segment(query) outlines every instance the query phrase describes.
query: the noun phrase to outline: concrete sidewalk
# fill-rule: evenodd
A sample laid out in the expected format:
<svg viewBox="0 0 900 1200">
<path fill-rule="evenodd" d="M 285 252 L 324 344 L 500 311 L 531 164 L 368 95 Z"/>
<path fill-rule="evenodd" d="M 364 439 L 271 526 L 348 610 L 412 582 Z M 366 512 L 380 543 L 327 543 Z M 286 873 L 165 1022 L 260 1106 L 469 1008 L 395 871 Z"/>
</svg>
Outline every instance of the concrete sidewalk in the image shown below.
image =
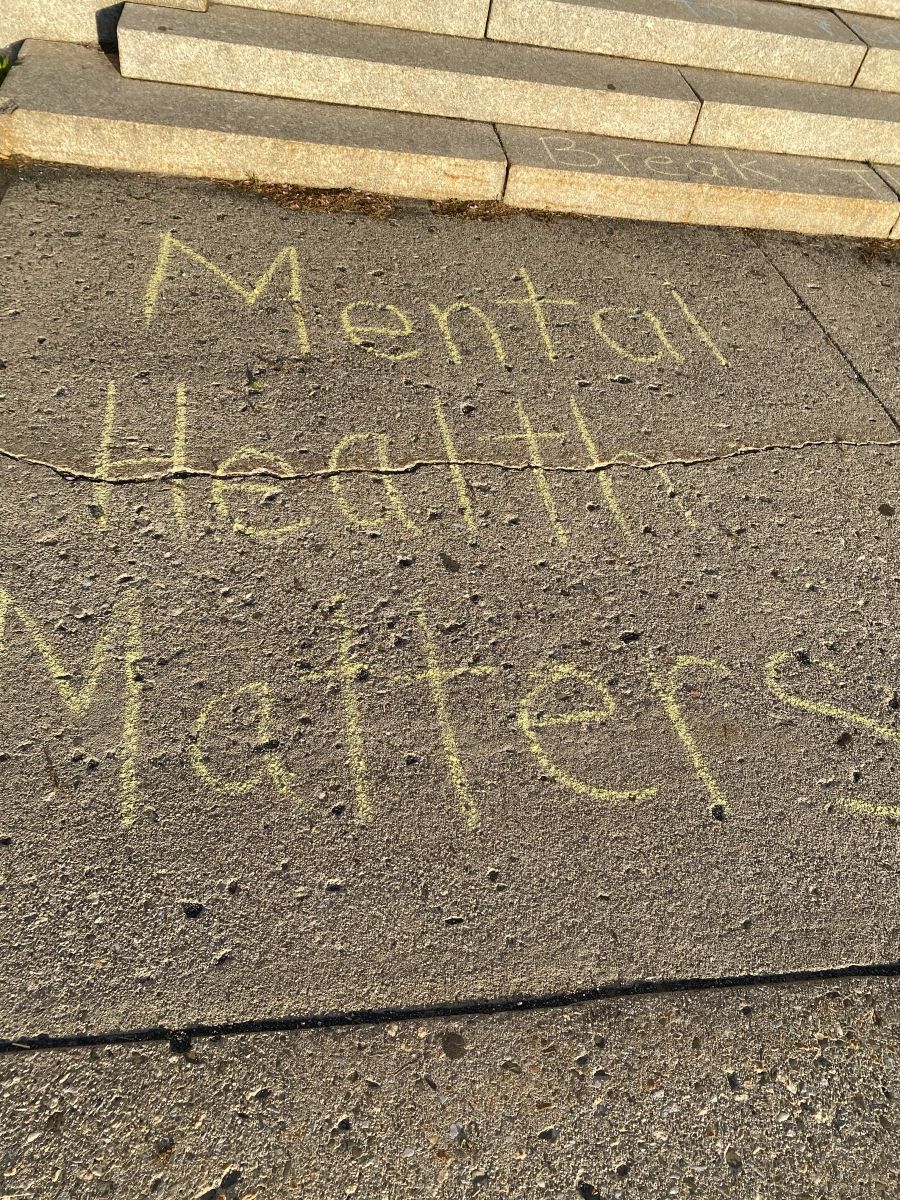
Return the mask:
<svg viewBox="0 0 900 1200">
<path fill-rule="evenodd" d="M 235 1023 L 362 1008 L 383 1010 L 383 1029 L 197 1046 L 195 1063 L 144 1048 L 0 1057 L 9 1195 L 73 1194 L 227 1195 L 570 1195 L 826 1195 L 891 1195 L 893 1099 L 895 1066 L 884 1041 L 897 1016 L 893 982 L 772 989 L 767 976 L 900 959 L 896 817 L 898 496 L 897 247 L 475 210 L 284 193 L 281 204 L 244 188 L 28 166 L 13 181 L 0 207 L 2 290 L 0 669 L 0 967 L 6 1040 Z M 752 995 L 618 1001 L 575 1011 L 391 1027 L 390 1012 L 412 1006 L 541 996 L 619 982 L 737 975 L 758 979 Z M 80 1148 L 110 1088 L 122 1107 L 87 1163 Z M 202 1155 L 177 1108 L 208 1080 Z M 795 1031 L 842 1027 L 835 1059 Z M 60 1149 L 35 1158 L 33 1100 Z M 306 1131 L 276 1113 L 317 1104 L 324 1116 Z M 119 1167 L 119 1138 L 149 1146 Z M 458 1068 L 455 1037 L 481 1048 Z"/>
</svg>

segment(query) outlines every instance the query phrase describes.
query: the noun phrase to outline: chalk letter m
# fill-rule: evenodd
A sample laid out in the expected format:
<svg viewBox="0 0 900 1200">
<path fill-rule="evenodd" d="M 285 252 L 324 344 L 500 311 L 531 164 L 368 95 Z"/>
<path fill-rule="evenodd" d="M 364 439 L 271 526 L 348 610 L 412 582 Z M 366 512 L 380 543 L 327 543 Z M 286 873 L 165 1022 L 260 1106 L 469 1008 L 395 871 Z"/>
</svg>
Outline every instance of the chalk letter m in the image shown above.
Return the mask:
<svg viewBox="0 0 900 1200">
<path fill-rule="evenodd" d="M 93 705 L 101 678 L 116 640 L 121 644 L 124 681 L 120 752 L 120 817 L 123 828 L 129 828 L 135 821 L 138 790 L 136 760 L 139 744 L 141 693 L 138 663 L 142 657 L 142 617 L 137 594 L 129 589 L 119 598 L 105 628 L 98 637 L 80 683 L 75 682 L 73 673 L 64 665 L 43 633 L 37 620 L 14 601 L 6 588 L 0 588 L 0 654 L 5 650 L 8 619 L 11 614 L 24 629 L 43 661 L 66 709 L 75 718 L 85 717 Z"/>
<path fill-rule="evenodd" d="M 159 254 L 145 293 L 144 306 L 146 325 L 151 324 L 155 316 L 161 292 L 166 281 L 170 260 L 174 251 L 178 251 L 190 260 L 204 268 L 244 300 L 249 307 L 254 306 L 269 286 L 279 268 L 285 263 L 289 265 L 290 283 L 288 295 L 293 313 L 298 343 L 302 354 L 310 353 L 310 342 L 302 307 L 303 301 L 298 250 L 295 246 L 286 246 L 274 259 L 252 288 L 247 288 L 204 256 L 176 238 L 168 231 L 161 234 Z"/>
</svg>

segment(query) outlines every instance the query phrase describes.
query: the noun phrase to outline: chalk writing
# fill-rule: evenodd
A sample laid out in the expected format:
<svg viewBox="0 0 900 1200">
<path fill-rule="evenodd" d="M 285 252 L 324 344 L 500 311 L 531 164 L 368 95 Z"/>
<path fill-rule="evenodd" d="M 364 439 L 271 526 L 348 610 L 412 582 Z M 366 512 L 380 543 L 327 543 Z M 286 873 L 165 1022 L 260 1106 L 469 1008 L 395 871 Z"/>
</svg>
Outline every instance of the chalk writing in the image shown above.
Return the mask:
<svg viewBox="0 0 900 1200">
<path fill-rule="evenodd" d="M 290 794 L 295 781 L 294 776 L 286 770 L 278 754 L 268 748 L 272 738 L 271 724 L 272 698 L 268 685 L 257 682 L 250 682 L 233 691 L 224 693 L 210 700 L 201 711 L 196 722 L 193 739 L 189 747 L 190 760 L 195 773 L 218 794 L 225 796 L 239 796 L 252 791 L 268 776 L 278 791 L 284 795 Z M 262 758 L 263 765 L 248 779 L 236 781 L 226 779 L 214 773 L 208 765 L 205 749 L 208 728 L 214 716 L 218 716 L 227 705 L 233 705 L 244 696 L 253 698 L 257 714 L 257 747 L 263 751 Z"/>
<path fill-rule="evenodd" d="M 582 726 L 603 725 L 615 714 L 616 706 L 609 688 L 600 679 L 569 663 L 550 663 L 534 669 L 529 680 L 532 686 L 519 703 L 518 724 L 529 745 L 530 749 L 544 770 L 561 785 L 578 794 L 585 795 L 601 802 L 630 801 L 646 799 L 656 794 L 657 787 L 621 790 L 605 788 L 578 778 L 554 762 L 541 740 L 539 731 L 550 728 L 574 725 Z M 554 686 L 561 682 L 576 683 L 586 691 L 595 693 L 601 701 L 600 706 L 583 708 L 565 713 L 547 713 L 545 707 Z"/>
<path fill-rule="evenodd" d="M 186 467 L 187 408 L 186 389 L 183 384 L 177 385 L 175 403 L 175 424 L 172 453 L 167 456 L 151 455 L 113 459 L 112 451 L 118 404 L 116 383 L 110 382 L 107 389 L 107 400 L 100 440 L 95 461 L 95 471 L 100 481 L 94 485 L 91 507 L 100 528 L 104 529 L 108 527 L 110 501 L 113 487 L 111 480 L 119 476 L 128 476 L 163 467 L 172 477 L 172 507 L 177 524 L 183 533 L 186 522 L 186 501 L 183 482 L 177 477 Z"/>
<path fill-rule="evenodd" d="M 497 305 L 527 305 L 531 311 L 548 360 L 555 362 L 557 355 L 543 309 L 549 306 L 573 306 L 577 304 L 576 300 L 567 298 L 553 299 L 540 295 L 528 271 L 523 266 L 518 274 L 526 290 L 526 298 L 522 299 L 512 298 L 495 300 Z"/>
<path fill-rule="evenodd" d="M 385 524 L 390 518 L 384 515 L 365 518 L 352 507 L 345 495 L 345 481 L 341 475 L 343 455 L 351 447 L 368 442 L 374 446 L 378 471 L 377 477 L 381 482 L 390 508 L 396 519 L 409 533 L 418 534 L 419 529 L 409 516 L 401 496 L 389 473 L 391 469 L 388 454 L 390 440 L 387 434 L 364 432 L 349 435 L 336 444 L 329 458 L 328 469 L 331 473 L 331 485 L 339 507 L 351 524 L 359 528 L 374 528 Z"/>
<path fill-rule="evenodd" d="M 348 765 L 354 791 L 357 820 L 365 824 L 371 820 L 372 812 L 368 767 L 360 708 L 357 693 L 357 682 L 369 675 L 369 667 L 354 658 L 354 634 L 346 619 L 345 612 L 346 596 L 337 593 L 332 599 L 332 610 L 336 619 L 339 636 L 336 668 L 323 671 L 306 672 L 305 677 L 312 681 L 337 681 L 343 712 Z"/>
<path fill-rule="evenodd" d="M 392 341 L 410 336 L 413 332 L 413 326 L 407 315 L 394 304 L 360 300 L 345 305 L 341 311 L 341 320 L 348 339 L 355 345 L 363 348 L 377 357 L 393 362 L 405 361 L 417 357 L 421 352 L 418 348 L 405 351 L 394 351 L 379 349 L 373 341 L 374 337 L 383 337 Z M 352 314 L 361 309 L 390 313 L 398 318 L 399 325 L 356 324 Z"/>
<path fill-rule="evenodd" d="M 448 461 L 448 466 L 453 484 L 456 490 L 459 508 L 467 528 L 473 533 L 477 531 L 477 525 L 470 500 L 469 491 L 461 466 L 459 454 L 452 430 L 447 420 L 441 400 L 436 397 L 433 403 L 433 409 L 443 445 Z"/>
<path fill-rule="evenodd" d="M 605 464 L 598 451 L 596 444 L 578 403 L 574 397 L 570 399 L 570 407 L 579 433 L 590 458 L 590 464 L 594 468 L 601 493 L 623 536 L 629 541 L 633 539 L 633 533 L 626 519 L 613 486 L 610 466 Z M 655 471 L 665 486 L 667 496 L 675 501 L 691 528 L 696 528 L 697 524 L 693 515 L 678 495 L 673 481 L 668 471 L 663 466 L 654 466 L 649 460 L 631 452 L 621 451 L 614 456 L 615 460 L 637 463 Z"/>
<path fill-rule="evenodd" d="M 690 325 L 704 344 L 708 347 L 715 358 L 723 366 L 728 366 L 728 360 L 716 344 L 707 330 L 700 322 L 679 292 L 669 283 L 668 289 L 672 297 L 676 302 Z"/>
<path fill-rule="evenodd" d="M 667 354 L 678 362 L 683 362 L 684 358 L 672 344 L 659 321 L 651 312 L 634 308 L 624 308 L 620 306 L 608 306 L 597 310 L 591 316 L 592 323 L 597 333 L 609 347 L 622 356 L 636 363 L 647 364 L 656 363 Z M 610 335 L 605 326 L 605 319 L 608 314 L 617 312 L 646 319 L 661 348 L 652 354 L 641 354 L 628 349 Z"/>
<path fill-rule="evenodd" d="M 6 589 L 0 588 L 0 653 L 6 648 L 8 615 L 13 615 L 28 635 L 44 663 L 66 709 L 75 717 L 85 717 L 94 703 L 101 678 L 115 642 L 122 644 L 123 692 L 120 755 L 120 819 L 123 827 L 128 828 L 135 822 L 138 785 L 136 762 L 140 738 L 141 692 L 138 665 L 143 656 L 142 639 L 142 620 L 137 594 L 130 589 L 118 600 L 104 630 L 97 638 L 81 686 L 73 683 L 73 673 L 63 663 L 33 616 L 13 599 Z"/>
<path fill-rule="evenodd" d="M 500 366 L 508 366 L 508 350 L 494 320 L 486 308 L 459 297 L 449 303 L 433 299 L 423 300 L 424 317 L 384 298 L 359 298 L 342 305 L 338 312 L 341 332 L 348 343 L 370 356 L 392 365 L 419 358 L 429 347 L 428 330 L 438 333 L 443 350 L 450 362 L 459 365 L 470 351 L 462 342 L 462 332 L 476 331 L 478 350 L 488 349 L 492 361 Z M 252 286 L 247 286 L 197 250 L 164 231 L 160 236 L 159 250 L 144 292 L 144 313 L 147 326 L 158 320 L 166 290 L 172 283 L 172 263 L 175 255 L 200 268 L 251 308 L 274 286 L 275 276 L 284 268 L 287 272 L 286 298 L 291 308 L 299 351 L 304 356 L 312 353 L 314 333 L 307 321 L 299 252 L 296 246 L 284 246 Z M 525 295 L 495 298 L 489 305 L 520 308 L 531 316 L 541 357 L 554 364 L 559 358 L 550 321 L 551 310 L 562 308 L 583 309 L 588 302 L 567 296 L 550 297 L 538 284 L 524 265 L 515 273 Z M 584 166 L 599 157 L 576 146 L 573 140 L 544 138 L 543 143 L 549 156 L 560 163 L 567 152 Z M 665 330 L 665 320 L 649 308 L 590 304 L 590 313 L 633 311 L 644 314 L 655 332 Z M 682 302 L 681 310 L 689 329 L 723 366 L 728 365 L 709 335 L 699 336 L 703 328 Z M 667 332 L 660 341 L 667 352 L 661 357 L 676 364 L 687 360 Z M 747 179 L 751 174 L 764 175 L 751 161 L 732 161 L 729 169 Z M 605 339 L 601 333 L 600 343 L 620 356 L 629 357 L 614 339 Z M 658 156 L 647 160 L 659 164 L 659 174 L 678 174 L 665 168 L 667 159 Z M 694 167 L 698 174 L 701 161 L 716 178 L 720 174 L 715 164 L 697 159 Z M 632 361 L 653 363 L 659 360 L 652 357 Z M 403 344 L 417 334 L 417 344 Z M 632 157 L 623 153 L 616 158 Z"/>
<path fill-rule="evenodd" d="M 461 760 L 456 737 L 450 717 L 445 683 L 462 676 L 482 676 L 494 674 L 497 668 L 486 666 L 467 666 L 446 668 L 441 665 L 435 641 L 419 598 L 414 614 L 421 633 L 426 663 L 425 671 L 417 677 L 427 682 L 436 714 L 449 777 L 466 823 L 473 828 L 479 823 L 479 809 L 470 789 Z"/>
<path fill-rule="evenodd" d="M 506 363 L 506 357 L 502 341 L 496 327 L 481 308 L 463 301 L 458 301 L 445 308 L 441 308 L 432 302 L 429 306 L 443 336 L 451 361 L 459 364 L 462 360 L 459 346 L 451 331 L 450 318 L 454 313 L 469 312 L 479 319 L 487 332 L 492 347 L 499 363 Z"/>
<path fill-rule="evenodd" d="M 309 526 L 312 518 L 307 517 L 283 525 L 271 526 L 250 525 L 232 515 L 228 500 L 230 494 L 258 495 L 267 501 L 279 492 L 270 480 L 264 483 L 225 478 L 232 472 L 264 472 L 269 476 L 291 476 L 292 466 L 279 456 L 252 446 L 243 446 L 220 464 L 211 488 L 213 502 L 218 512 L 231 526 L 234 531 L 256 538 L 281 537 L 287 536 Z"/>
<path fill-rule="evenodd" d="M 185 244 L 168 232 L 163 232 L 160 238 L 160 249 L 145 292 L 144 309 L 146 323 L 150 326 L 156 315 L 160 296 L 167 278 L 172 254 L 176 251 L 211 274 L 253 308 L 269 287 L 279 269 L 286 263 L 289 269 L 289 285 L 288 298 L 292 310 L 298 345 L 302 355 L 310 353 L 310 341 L 304 314 L 299 254 L 296 247 L 288 246 L 282 249 L 252 287 L 248 288 L 203 255 Z"/>
<path fill-rule="evenodd" d="M 557 541 L 562 545 L 566 545 L 568 541 L 568 534 L 560 519 L 555 500 L 549 486 L 540 445 L 542 440 L 561 440 L 565 435 L 557 432 L 536 432 L 521 400 L 517 399 L 514 404 L 522 432 L 517 434 L 493 435 L 485 440 L 501 442 L 506 441 L 523 441 L 529 452 L 528 463 L 535 481 L 536 489 L 549 517 Z"/>
<path fill-rule="evenodd" d="M 766 662 L 764 675 L 766 686 L 773 696 L 790 707 L 858 726 L 869 731 L 878 738 L 893 744 L 900 744 L 900 731 L 880 723 L 855 710 L 845 708 L 828 701 L 815 701 L 806 699 L 788 691 L 781 679 L 781 668 L 795 657 L 789 650 L 775 654 Z M 882 805 L 851 798 L 843 798 L 841 802 L 851 809 L 861 813 L 883 817 L 900 817 L 900 805 Z M 826 659 L 813 664 L 826 672 L 833 673 L 836 669 L 833 663 Z"/>
<path fill-rule="evenodd" d="M 678 657 L 662 678 L 648 661 L 647 668 L 649 679 L 699 779 L 709 795 L 713 811 L 722 817 L 730 813 L 730 804 L 709 769 L 686 722 L 678 697 L 680 675 L 686 668 L 693 667 L 709 669 L 721 676 L 728 676 L 728 668 L 714 660 L 688 655 Z"/>
</svg>

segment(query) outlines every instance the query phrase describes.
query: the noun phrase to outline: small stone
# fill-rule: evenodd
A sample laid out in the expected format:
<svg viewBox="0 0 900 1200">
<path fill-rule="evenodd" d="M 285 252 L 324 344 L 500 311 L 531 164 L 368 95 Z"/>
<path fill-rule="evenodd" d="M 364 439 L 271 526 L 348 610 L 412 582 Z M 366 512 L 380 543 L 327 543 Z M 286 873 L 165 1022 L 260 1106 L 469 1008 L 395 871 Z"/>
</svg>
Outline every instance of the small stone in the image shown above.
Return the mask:
<svg viewBox="0 0 900 1200">
<path fill-rule="evenodd" d="M 197 901 L 183 901 L 181 904 L 182 911 L 187 918 L 195 919 L 201 916 L 205 910 L 204 905 Z"/>
<path fill-rule="evenodd" d="M 452 1060 L 458 1060 L 465 1056 L 466 1052 L 466 1044 L 464 1039 L 461 1034 L 455 1031 L 446 1031 L 441 1038 L 441 1046 L 446 1057 Z"/>
</svg>

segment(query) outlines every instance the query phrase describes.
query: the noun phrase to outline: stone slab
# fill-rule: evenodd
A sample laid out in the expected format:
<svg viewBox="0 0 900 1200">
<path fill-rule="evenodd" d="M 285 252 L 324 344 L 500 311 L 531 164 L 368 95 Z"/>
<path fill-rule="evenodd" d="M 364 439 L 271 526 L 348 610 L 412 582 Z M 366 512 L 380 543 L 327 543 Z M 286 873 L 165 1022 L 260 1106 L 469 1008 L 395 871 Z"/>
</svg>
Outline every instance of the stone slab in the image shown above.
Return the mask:
<svg viewBox="0 0 900 1200">
<path fill-rule="evenodd" d="M 566 990 L 616 979 L 729 974 L 895 959 L 900 953 L 894 779 L 898 429 L 763 251 L 741 232 L 504 213 L 492 221 L 404 205 L 376 216 L 281 207 L 264 196 L 210 184 L 33 166 L 22 171 L 0 206 L 4 363 L 0 420 L 0 577 L 6 616 L 0 665 L 0 970 L 6 1034 L 165 1025 Z"/>
<path fill-rule="evenodd" d="M 282 12 L 329 19 L 415 30 L 448 35 L 481 38 L 485 33 L 491 0 L 456 0 L 452 3 L 439 3 L 424 4 L 419 0 L 228 0 L 233 6 Z"/>
<path fill-rule="evenodd" d="M 900 248 L 890 243 L 875 246 L 796 238 L 786 235 L 770 234 L 763 239 L 760 247 L 823 327 L 827 329 L 860 377 L 888 410 L 900 418 L 900 361 L 896 349 L 900 338 L 900 304 L 898 300 L 898 268 L 900 264 Z M 898 169 L 881 168 L 887 180 L 892 169 L 895 180 L 900 182 Z"/>
<path fill-rule="evenodd" d="M 844 12 L 841 17 L 869 48 L 855 83 L 857 87 L 900 93 L 900 21 Z"/>
<path fill-rule="evenodd" d="M 704 103 L 692 139 L 692 144 L 857 161 L 900 163 L 900 96 L 861 89 L 762 79 L 728 73 L 685 69 L 684 76 Z"/>
<path fill-rule="evenodd" d="M 685 1195 L 704 1200 L 739 1197 L 894 1200 L 897 1178 L 896 1138 L 900 996 L 894 980 L 743 989 L 716 994 L 647 997 L 538 1013 L 390 1023 L 366 1028 L 197 1041 L 187 1057 L 153 1045 L 12 1055 L 0 1059 L 0 1112 L 5 1194 L 13 1196 L 150 1196 L 227 1200 L 300 1194 L 309 1200 L 365 1195 L 411 1200 L 430 1195 L 459 1200 L 477 1194 L 493 1200 L 547 1195 L 560 1200 L 633 1195 L 649 1200 Z"/>
<path fill-rule="evenodd" d="M 507 161 L 491 126 L 409 114 L 389 113 L 123 79 L 103 53 L 91 48 L 54 43 L 26 42 L 0 94 L 15 110 L 0 119 L 0 145 L 6 153 L 70 164 L 238 180 L 252 178 L 307 187 L 347 188 L 427 198 L 500 199 L 504 185 Z"/>
<path fill-rule="evenodd" d="M 681 65 L 843 85 L 852 85 L 867 49 L 835 14 L 761 0 L 616 0 L 493 0 L 488 36 L 497 39 Z"/>
<path fill-rule="evenodd" d="M 0 46 L 16 44 L 28 38 L 54 40 L 90 44 L 110 44 L 114 42 L 116 24 L 120 6 L 116 4 L 106 4 L 99 0 L 3 0 L 0 16 Z M 208 0 L 159 0 L 164 7 L 185 9 L 201 12 L 206 10 Z"/>
<path fill-rule="evenodd" d="M 143 6 L 126 5 L 119 26 L 121 69 L 127 76 L 394 110 L 405 110 L 466 119 L 546 126 L 550 119 L 556 127 L 686 143 L 700 105 L 675 68 L 563 51 L 389 29 L 213 5 L 207 14 L 165 13 Z"/>
<path fill-rule="evenodd" d="M 789 230 L 810 234 L 844 234 L 863 237 L 887 237 L 900 217 L 900 198 L 867 164 L 777 155 L 752 155 L 738 151 L 702 149 L 501 126 L 498 131 L 510 164 L 505 195 L 506 203 L 522 207 L 661 221 Z"/>
</svg>

